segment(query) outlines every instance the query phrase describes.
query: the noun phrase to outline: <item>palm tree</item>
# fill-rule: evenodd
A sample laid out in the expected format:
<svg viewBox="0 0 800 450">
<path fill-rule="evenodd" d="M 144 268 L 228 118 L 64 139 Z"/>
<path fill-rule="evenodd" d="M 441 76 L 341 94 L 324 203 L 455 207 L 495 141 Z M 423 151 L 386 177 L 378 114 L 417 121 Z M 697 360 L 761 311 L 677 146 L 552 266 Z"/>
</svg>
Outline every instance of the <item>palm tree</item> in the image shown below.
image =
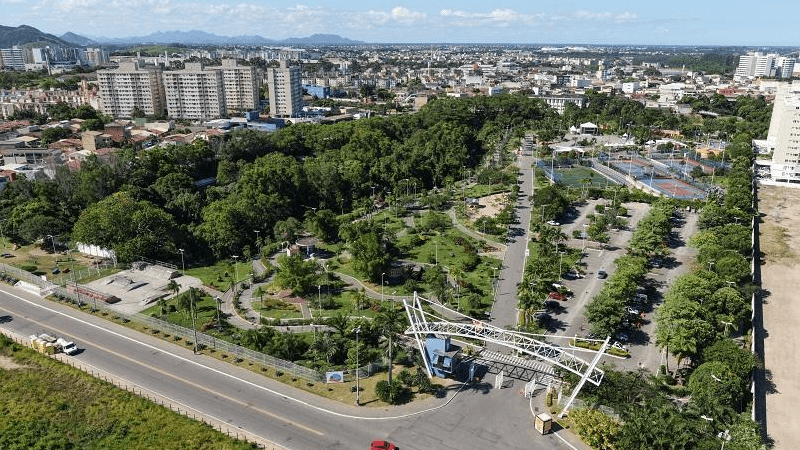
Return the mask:
<svg viewBox="0 0 800 450">
<path fill-rule="evenodd" d="M 172 279 L 166 286 L 167 290 L 172 292 L 173 296 L 177 296 L 180 290 L 181 286 L 180 284 L 175 281 L 177 280 Z"/>
<path fill-rule="evenodd" d="M 327 318 L 327 324 L 333 328 L 339 333 L 340 337 L 344 338 L 348 332 L 350 324 L 350 319 L 341 312 L 335 316 Z"/>
<path fill-rule="evenodd" d="M 158 300 L 157 304 L 160 308 L 161 310 L 161 314 L 163 317 L 166 313 L 167 306 L 167 302 L 165 298 L 164 299 L 163 297 Z"/>
<path fill-rule="evenodd" d="M 392 382 L 392 370 L 393 366 L 392 349 L 392 337 L 403 330 L 406 324 L 405 321 L 406 317 L 402 312 L 394 303 L 382 306 L 380 313 L 376 316 L 375 323 L 379 330 L 388 340 L 388 356 L 389 362 L 388 381 L 390 387 Z"/>
</svg>

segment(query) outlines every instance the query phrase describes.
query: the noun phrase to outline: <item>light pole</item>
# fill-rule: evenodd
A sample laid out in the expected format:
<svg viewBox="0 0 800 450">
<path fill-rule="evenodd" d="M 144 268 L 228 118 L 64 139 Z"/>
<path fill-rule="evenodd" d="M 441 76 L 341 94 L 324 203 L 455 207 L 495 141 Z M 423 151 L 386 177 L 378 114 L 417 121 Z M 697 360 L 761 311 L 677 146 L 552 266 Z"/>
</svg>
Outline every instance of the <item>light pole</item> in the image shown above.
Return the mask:
<svg viewBox="0 0 800 450">
<path fill-rule="evenodd" d="M 385 273 L 384 271 L 381 275 L 381 303 L 385 302 L 384 301 L 384 279 Z"/>
<path fill-rule="evenodd" d="M 320 319 L 321 317 L 321 285 L 318 285 L 318 308 Z M 314 332 L 316 329 L 317 328 L 314 328 Z"/>
<path fill-rule="evenodd" d="M 261 249 L 259 237 L 260 230 L 254 230 L 254 233 L 255 231 L 257 237 L 256 240 L 256 244 L 258 248 L 258 254 L 259 258 L 261 254 Z"/>
<path fill-rule="evenodd" d="M 53 248 L 53 252 L 55 255 L 56 251 L 55 242 L 55 238 L 61 236 L 59 235 L 47 235 L 51 240 L 51 241 Z"/>
<path fill-rule="evenodd" d="M 185 250 L 182 248 L 180 248 L 178 249 L 181 254 L 182 270 L 182 275 L 185 275 L 185 269 L 184 254 Z"/>
<path fill-rule="evenodd" d="M 218 296 L 215 297 L 215 298 L 217 306 L 217 323 L 218 331 L 221 332 L 221 328 L 220 313 L 222 299 Z M 259 310 L 259 314 L 260 316 L 260 312 Z"/>
<path fill-rule="evenodd" d="M 360 326 L 354 329 L 356 336 L 356 366 L 355 370 L 356 374 L 356 405 L 359 406 L 360 404 L 360 395 L 359 372 L 359 340 Z"/>
<path fill-rule="evenodd" d="M 192 318 L 192 324 L 194 336 L 194 348 L 193 350 L 196 355 L 198 348 L 197 339 L 197 335 L 195 317 L 195 297 L 194 288 L 190 288 L 188 294 L 190 298 L 190 311 Z"/>
<path fill-rule="evenodd" d="M 435 241 L 435 260 L 437 267 L 438 265 L 438 241 Z"/>
<path fill-rule="evenodd" d="M 233 255 L 232 258 L 234 261 L 235 276 L 233 288 L 232 290 L 235 296 L 235 290 L 236 286 L 238 283 L 238 255 Z"/>
</svg>

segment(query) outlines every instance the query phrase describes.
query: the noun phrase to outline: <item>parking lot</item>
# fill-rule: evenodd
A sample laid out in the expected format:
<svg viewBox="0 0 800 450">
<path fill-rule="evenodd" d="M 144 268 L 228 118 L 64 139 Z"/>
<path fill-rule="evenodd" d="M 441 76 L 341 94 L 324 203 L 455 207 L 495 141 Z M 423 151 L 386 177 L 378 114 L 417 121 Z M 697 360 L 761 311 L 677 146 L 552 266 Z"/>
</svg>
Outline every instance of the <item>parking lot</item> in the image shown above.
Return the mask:
<svg viewBox="0 0 800 450">
<path fill-rule="evenodd" d="M 562 280 L 562 284 L 575 295 L 568 300 L 559 302 L 557 308 L 552 308 L 548 332 L 566 336 L 586 336 L 589 332 L 589 326 L 583 314 L 585 306 L 599 293 L 607 279 L 598 277 L 598 271 L 605 271 L 610 278 L 617 269 L 613 261 L 627 252 L 627 246 L 638 222 L 649 213 L 650 205 L 642 203 L 627 203 L 622 205 L 628 209 L 627 228 L 609 232 L 609 244 L 603 245 L 587 240 L 583 259 L 585 274 L 582 278 Z M 627 332 L 628 342 L 623 343 L 631 354 L 631 358 L 613 361 L 620 367 L 634 370 L 641 367 L 655 372 L 662 363 L 662 352 L 655 347 L 653 334 L 655 327 L 653 317 L 655 309 L 660 305 L 662 296 L 672 280 L 689 271 L 689 265 L 696 252 L 685 244 L 696 230 L 697 214 L 686 212 L 684 220 L 674 223 L 673 231 L 668 240 L 670 255 L 662 260 L 660 267 L 652 268 L 643 284 L 643 291 L 648 298 L 648 305 L 640 307 L 644 324 L 640 328 Z M 561 217 L 562 229 L 569 237 L 575 229 L 580 230 L 587 221 L 586 216 L 595 212 L 595 205 L 608 202 L 602 199 L 588 201 L 576 208 L 573 216 Z M 580 239 L 572 239 L 567 242 L 571 247 L 582 248 L 584 241 Z"/>
</svg>

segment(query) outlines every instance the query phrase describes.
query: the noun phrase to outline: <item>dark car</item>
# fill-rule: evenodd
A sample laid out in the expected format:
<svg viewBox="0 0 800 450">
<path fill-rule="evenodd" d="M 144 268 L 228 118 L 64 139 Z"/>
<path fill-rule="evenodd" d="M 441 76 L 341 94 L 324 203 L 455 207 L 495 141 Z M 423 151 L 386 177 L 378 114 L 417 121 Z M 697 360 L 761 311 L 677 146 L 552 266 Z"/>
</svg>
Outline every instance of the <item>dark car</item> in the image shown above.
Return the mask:
<svg viewBox="0 0 800 450">
<path fill-rule="evenodd" d="M 608 274 L 603 270 L 598 270 L 597 272 L 597 276 L 599 279 L 603 279 L 607 278 Z"/>
<path fill-rule="evenodd" d="M 371 443 L 370 450 L 397 450 L 397 447 L 393 444 L 387 441 L 380 440 L 376 440 Z"/>
</svg>

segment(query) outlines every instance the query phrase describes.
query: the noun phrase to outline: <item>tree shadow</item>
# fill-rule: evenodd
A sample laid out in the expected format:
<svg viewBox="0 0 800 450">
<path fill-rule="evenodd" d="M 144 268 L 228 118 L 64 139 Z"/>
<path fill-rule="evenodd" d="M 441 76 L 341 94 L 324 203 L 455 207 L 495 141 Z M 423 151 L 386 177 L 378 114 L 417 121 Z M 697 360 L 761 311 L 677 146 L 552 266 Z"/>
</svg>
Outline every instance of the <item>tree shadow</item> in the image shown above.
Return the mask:
<svg viewBox="0 0 800 450">
<path fill-rule="evenodd" d="M 773 375 L 771 370 L 767 369 L 763 369 L 763 375 L 764 387 L 766 394 L 779 394 L 780 392 L 777 387 L 773 379 Z"/>
</svg>

